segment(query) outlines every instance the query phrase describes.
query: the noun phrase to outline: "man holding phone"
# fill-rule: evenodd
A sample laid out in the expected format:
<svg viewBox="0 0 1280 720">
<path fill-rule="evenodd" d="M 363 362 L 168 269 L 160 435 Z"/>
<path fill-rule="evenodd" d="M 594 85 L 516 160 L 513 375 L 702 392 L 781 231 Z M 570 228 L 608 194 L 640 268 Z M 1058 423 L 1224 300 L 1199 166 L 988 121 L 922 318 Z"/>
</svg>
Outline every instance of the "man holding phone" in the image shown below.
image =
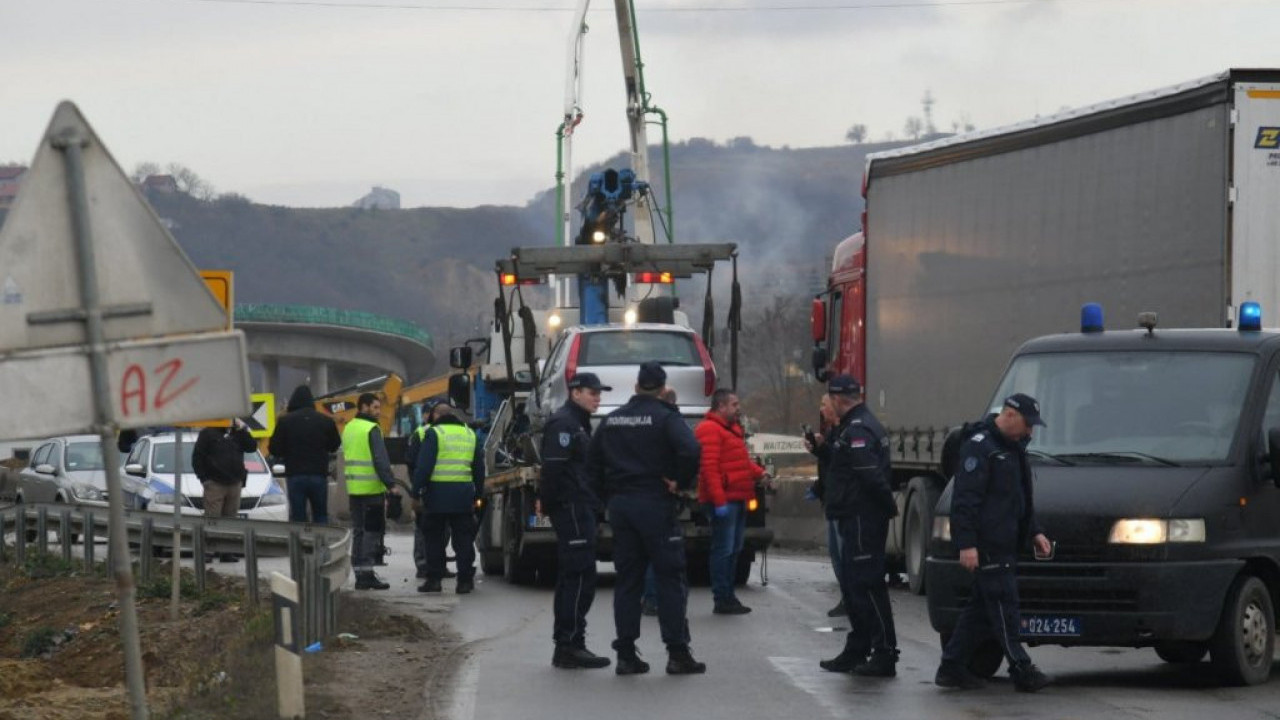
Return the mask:
<svg viewBox="0 0 1280 720">
<path fill-rule="evenodd" d="M 1037 524 L 1034 513 L 1032 475 L 1026 451 L 1034 426 L 1044 426 L 1037 400 L 1019 392 L 1006 398 L 999 413 L 988 417 L 961 446 L 954 481 L 950 526 L 961 566 L 975 574 L 973 593 L 943 651 L 935 683 L 944 688 L 977 689 L 986 683 L 968 670 L 969 661 L 978 645 L 990 637 L 998 641 L 1005 655 L 1016 690 L 1035 693 L 1051 682 L 1031 661 L 1018 638 L 1020 623 L 1016 570 L 1017 552 L 1031 542 L 1038 558 L 1050 558 L 1054 547 Z"/>
</svg>

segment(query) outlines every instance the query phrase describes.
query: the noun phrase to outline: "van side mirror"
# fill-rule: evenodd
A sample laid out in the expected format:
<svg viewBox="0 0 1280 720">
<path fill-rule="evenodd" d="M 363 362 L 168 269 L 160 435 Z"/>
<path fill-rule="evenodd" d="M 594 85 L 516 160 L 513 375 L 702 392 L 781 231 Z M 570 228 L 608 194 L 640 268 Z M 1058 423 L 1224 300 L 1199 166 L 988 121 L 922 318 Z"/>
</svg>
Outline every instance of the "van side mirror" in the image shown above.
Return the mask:
<svg viewBox="0 0 1280 720">
<path fill-rule="evenodd" d="M 1268 445 L 1268 457 L 1270 465 L 1269 471 L 1273 482 L 1277 487 L 1280 487 L 1280 427 L 1274 427 L 1269 429 L 1267 433 Z"/>
<path fill-rule="evenodd" d="M 448 393 L 451 404 L 456 407 L 465 411 L 470 409 L 470 391 L 471 387 L 470 378 L 466 373 L 457 373 L 449 377 L 448 386 Z"/>
<path fill-rule="evenodd" d="M 812 364 L 814 371 L 815 378 L 820 382 L 825 382 L 828 378 L 828 374 L 826 370 L 829 360 L 826 349 L 821 347 L 814 347 L 812 354 Z"/>
<path fill-rule="evenodd" d="M 461 370 L 469 368 L 472 362 L 472 349 L 468 346 L 451 347 L 450 354 L 450 367 Z"/>
<path fill-rule="evenodd" d="M 812 338 L 816 344 L 825 341 L 826 329 L 826 307 L 824 302 L 820 297 L 816 297 L 812 302 L 811 311 L 811 330 Z"/>
</svg>

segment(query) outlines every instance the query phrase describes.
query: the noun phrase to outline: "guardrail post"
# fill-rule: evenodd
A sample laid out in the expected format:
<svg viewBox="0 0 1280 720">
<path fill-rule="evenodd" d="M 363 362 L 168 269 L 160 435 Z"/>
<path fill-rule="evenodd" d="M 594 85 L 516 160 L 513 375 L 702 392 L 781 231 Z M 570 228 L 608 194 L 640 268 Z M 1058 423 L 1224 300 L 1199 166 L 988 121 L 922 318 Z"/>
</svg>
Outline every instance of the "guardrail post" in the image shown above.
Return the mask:
<svg viewBox="0 0 1280 720">
<path fill-rule="evenodd" d="M 95 544 L 93 540 L 93 536 L 96 528 L 93 511 L 84 511 L 84 521 L 86 529 L 84 548 L 84 568 L 87 573 L 94 569 L 95 561 Z"/>
<path fill-rule="evenodd" d="M 296 530 L 290 532 L 289 539 L 289 551 L 291 578 L 301 584 L 303 581 L 303 574 L 304 568 L 303 551 L 300 534 Z"/>
<path fill-rule="evenodd" d="M 37 509 L 37 548 L 42 555 L 48 553 L 48 541 L 47 537 L 48 529 L 48 516 L 47 509 L 43 506 Z"/>
<path fill-rule="evenodd" d="M 151 583 L 153 576 L 154 555 L 153 550 L 153 518 L 143 518 L 139 548 L 139 566 L 141 581 L 145 583 Z"/>
<path fill-rule="evenodd" d="M 244 550 L 245 572 L 249 604 L 255 608 L 259 605 L 259 582 L 256 549 L 256 530 L 249 527 L 244 536 Z"/>
<path fill-rule="evenodd" d="M 8 558 L 7 548 L 4 541 L 5 529 L 7 525 L 7 517 L 8 513 L 4 510 L 0 510 L 0 563 L 6 562 Z"/>
<path fill-rule="evenodd" d="M 15 557 L 16 563 L 20 566 L 25 565 L 27 525 L 26 509 L 24 505 L 18 505 L 16 512 L 15 535 Z"/>
<path fill-rule="evenodd" d="M 203 595 L 205 591 L 206 572 L 205 563 L 205 529 L 203 524 L 198 523 L 192 528 L 193 550 L 193 557 L 195 576 L 196 590 L 199 595 Z"/>
<path fill-rule="evenodd" d="M 72 551 L 72 534 L 71 511 L 68 509 L 61 509 L 60 516 L 59 538 L 61 542 L 61 556 L 63 561 L 69 565 L 71 561 Z"/>
<path fill-rule="evenodd" d="M 305 581 L 303 585 L 303 593 L 302 600 L 304 604 L 305 612 L 304 621 L 305 625 L 304 634 L 307 646 L 321 639 L 317 631 L 316 614 L 316 604 L 318 592 L 318 566 L 315 555 L 308 554 L 305 559 Z"/>
<path fill-rule="evenodd" d="M 277 572 L 273 572 L 270 579 L 273 601 L 273 613 L 275 624 L 275 658 L 278 694 L 278 714 L 280 718 L 301 718 L 305 716 L 305 698 L 300 651 L 302 635 L 298 584 Z"/>
</svg>

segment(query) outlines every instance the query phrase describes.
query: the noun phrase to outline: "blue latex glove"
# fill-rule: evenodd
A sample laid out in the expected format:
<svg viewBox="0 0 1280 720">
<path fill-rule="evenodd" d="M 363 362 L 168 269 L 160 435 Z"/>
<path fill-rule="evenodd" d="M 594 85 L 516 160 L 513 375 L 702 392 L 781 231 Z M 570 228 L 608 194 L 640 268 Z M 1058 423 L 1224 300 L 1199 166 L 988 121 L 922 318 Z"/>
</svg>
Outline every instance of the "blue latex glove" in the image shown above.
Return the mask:
<svg viewBox="0 0 1280 720">
<path fill-rule="evenodd" d="M 729 508 L 727 504 L 715 507 L 714 512 L 715 516 L 719 518 L 723 518 L 728 516 L 729 512 Z"/>
</svg>

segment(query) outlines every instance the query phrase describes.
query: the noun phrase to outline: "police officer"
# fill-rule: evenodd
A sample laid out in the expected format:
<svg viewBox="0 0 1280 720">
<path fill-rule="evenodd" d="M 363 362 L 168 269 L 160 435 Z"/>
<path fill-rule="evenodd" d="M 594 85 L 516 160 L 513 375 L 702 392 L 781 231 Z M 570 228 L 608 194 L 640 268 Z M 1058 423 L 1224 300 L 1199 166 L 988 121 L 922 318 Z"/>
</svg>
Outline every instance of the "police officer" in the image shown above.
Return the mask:
<svg viewBox="0 0 1280 720">
<path fill-rule="evenodd" d="M 596 374 L 585 372 L 577 374 L 567 382 L 570 399 L 547 419 L 543 429 L 541 445 L 542 471 L 539 498 L 543 512 L 550 518 L 557 537 L 558 571 L 554 600 L 553 640 L 555 644 L 553 666 L 560 668 L 603 668 L 611 664 L 608 658 L 596 655 L 585 648 L 586 617 L 593 603 L 596 583 L 596 548 L 597 518 L 604 508 L 591 488 L 585 467 L 591 432 L 591 416 L 600 406 L 601 392 L 613 389 L 602 384 Z"/>
<path fill-rule="evenodd" d="M 423 402 L 421 406 L 422 425 L 412 432 L 407 440 L 404 458 L 410 480 L 412 479 L 423 440 L 430 428 L 437 420 L 436 407 L 448 402 L 444 397 L 433 397 Z M 415 526 L 413 556 L 417 570 L 416 577 L 421 580 L 427 578 L 426 543 L 422 528 L 420 512 L 415 518 Z M 446 568 L 442 576 L 446 579 L 456 577 L 456 573 L 450 571 Z"/>
<path fill-rule="evenodd" d="M 466 594 L 474 591 L 476 521 L 474 509 L 476 500 L 482 496 L 485 472 L 483 450 L 474 431 L 455 415 L 452 407 L 442 402 L 434 410 L 436 421 L 424 436 L 412 479 L 414 509 L 420 519 L 426 544 L 427 577 L 419 588 L 419 592 L 440 592 L 446 567 L 446 547 L 452 539 L 457 565 L 456 594 Z"/>
<path fill-rule="evenodd" d="M 836 520 L 840 541 L 840 586 L 851 625 L 843 651 L 835 658 L 819 663 L 824 670 L 876 677 L 895 676 L 898 654 L 894 621 L 885 582 L 886 564 L 885 548 L 890 520 L 897 514 L 890 486 L 890 459 L 887 433 L 863 402 L 862 386 L 852 376 L 843 374 L 829 380 L 828 394 L 839 423 L 833 431 L 824 486 L 827 516 Z"/>
<path fill-rule="evenodd" d="M 1006 398 L 998 415 L 989 416 L 961 447 L 954 482 L 951 512 L 952 537 L 962 567 L 975 574 L 973 593 L 944 649 L 935 681 L 941 687 L 968 689 L 981 688 L 985 682 L 968 670 L 969 661 L 979 644 L 993 638 L 1000 643 L 1017 691 L 1036 692 L 1050 683 L 1049 679 L 1034 665 L 1018 639 L 1020 623 L 1016 570 L 1018 551 L 1032 542 L 1038 554 L 1049 556 L 1052 544 L 1040 529 L 1034 515 L 1031 469 L 1025 450 L 1035 425 L 1044 426 L 1037 401 L 1019 392 Z"/>
<path fill-rule="evenodd" d="M 356 578 L 355 588 L 359 590 L 371 589 L 384 590 L 391 587 L 373 572 L 374 555 L 382 545 L 386 519 L 385 508 L 385 493 L 399 494 L 391 468 L 389 459 L 377 420 L 382 403 L 373 393 L 362 393 L 357 400 L 357 415 L 344 426 L 342 434 L 345 476 L 352 526 L 352 563 Z"/>
<path fill-rule="evenodd" d="M 640 365 L 634 394 L 628 402 L 605 418 L 591 440 L 587 470 L 597 486 L 597 495 L 606 498 L 608 518 L 613 534 L 613 553 L 617 576 L 614 597 L 614 615 L 617 637 L 613 644 L 619 658 L 615 670 L 617 675 L 646 674 L 650 666 L 639 658 L 635 645 L 640 633 L 642 592 L 646 567 L 652 565 L 657 580 L 659 625 L 668 653 L 667 674 L 695 674 L 705 672 L 706 666 L 692 657 L 689 646 L 690 638 L 686 616 L 687 587 L 683 537 L 678 522 L 679 502 L 676 491 L 693 489 L 700 462 L 700 446 L 677 409 L 659 398 L 665 388 L 666 372 L 658 362 L 650 361 Z"/>
</svg>

